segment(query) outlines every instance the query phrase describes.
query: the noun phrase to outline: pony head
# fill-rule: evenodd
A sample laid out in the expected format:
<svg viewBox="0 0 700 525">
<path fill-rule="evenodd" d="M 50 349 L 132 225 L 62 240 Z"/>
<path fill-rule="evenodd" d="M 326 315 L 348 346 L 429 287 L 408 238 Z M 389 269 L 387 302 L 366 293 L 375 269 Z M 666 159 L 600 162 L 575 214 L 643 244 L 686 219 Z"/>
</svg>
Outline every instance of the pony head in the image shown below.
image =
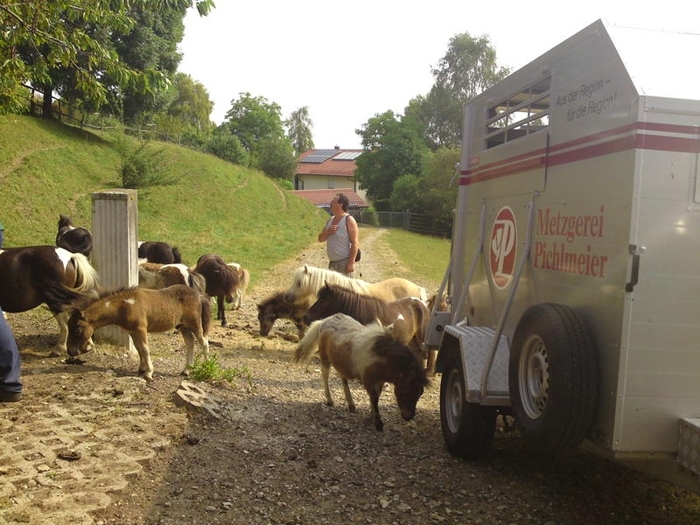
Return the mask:
<svg viewBox="0 0 700 525">
<path fill-rule="evenodd" d="M 78 355 L 89 351 L 89 346 L 94 330 L 93 326 L 86 320 L 85 316 L 81 310 L 75 308 L 70 315 L 68 322 L 67 352 L 69 356 L 74 357 Z"/>
</svg>

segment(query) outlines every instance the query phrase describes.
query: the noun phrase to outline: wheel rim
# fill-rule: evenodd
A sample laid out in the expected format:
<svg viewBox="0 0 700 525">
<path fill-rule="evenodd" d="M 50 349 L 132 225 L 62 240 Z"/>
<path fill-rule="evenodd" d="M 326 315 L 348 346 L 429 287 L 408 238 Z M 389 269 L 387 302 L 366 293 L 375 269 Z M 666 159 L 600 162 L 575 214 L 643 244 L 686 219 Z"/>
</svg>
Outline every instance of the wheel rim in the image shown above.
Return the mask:
<svg viewBox="0 0 700 525">
<path fill-rule="evenodd" d="M 445 399 L 446 421 L 450 432 L 454 434 L 459 431 L 462 411 L 462 405 L 464 401 L 464 392 L 460 375 L 460 371 L 453 369 L 450 373 L 448 381 Z"/>
<path fill-rule="evenodd" d="M 528 417 L 533 420 L 541 417 L 547 404 L 549 389 L 549 363 L 545 344 L 539 336 L 534 334 L 529 336 L 525 342 L 521 355 L 519 370 L 519 389 L 522 405 Z"/>
</svg>

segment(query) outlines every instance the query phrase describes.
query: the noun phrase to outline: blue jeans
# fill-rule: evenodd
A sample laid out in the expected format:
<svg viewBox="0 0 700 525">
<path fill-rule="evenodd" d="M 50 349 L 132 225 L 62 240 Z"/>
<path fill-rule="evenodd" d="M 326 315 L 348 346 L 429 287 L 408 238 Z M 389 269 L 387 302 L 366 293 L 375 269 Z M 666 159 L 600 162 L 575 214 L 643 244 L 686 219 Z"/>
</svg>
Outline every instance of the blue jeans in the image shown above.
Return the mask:
<svg viewBox="0 0 700 525">
<path fill-rule="evenodd" d="M 12 392 L 22 392 L 22 384 L 20 380 L 20 356 L 18 347 L 15 339 L 10 327 L 5 319 L 1 309 L 0 310 L 0 390 Z"/>
</svg>

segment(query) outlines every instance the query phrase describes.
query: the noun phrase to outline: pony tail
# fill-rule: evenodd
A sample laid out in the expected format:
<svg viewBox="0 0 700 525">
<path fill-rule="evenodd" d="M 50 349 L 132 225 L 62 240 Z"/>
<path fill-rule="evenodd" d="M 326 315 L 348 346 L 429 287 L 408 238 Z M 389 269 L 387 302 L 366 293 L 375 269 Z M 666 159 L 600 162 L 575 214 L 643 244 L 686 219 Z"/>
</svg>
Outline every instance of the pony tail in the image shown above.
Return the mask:
<svg viewBox="0 0 700 525">
<path fill-rule="evenodd" d="M 245 294 L 246 291 L 250 281 L 250 273 L 247 269 L 243 268 L 242 269 L 242 275 L 240 285 L 240 289 L 242 294 Z"/>
<path fill-rule="evenodd" d="M 79 293 L 87 292 L 95 289 L 98 284 L 98 275 L 95 269 L 91 265 L 88 259 L 85 255 L 78 253 L 71 253 L 71 260 L 75 266 L 76 270 L 76 284 L 73 290 Z"/>
<path fill-rule="evenodd" d="M 172 252 L 174 259 L 174 263 L 178 263 L 176 264 L 182 263 L 182 260 L 180 252 L 178 248 L 176 247 L 172 247 Z"/>
<path fill-rule="evenodd" d="M 323 323 L 323 319 L 312 323 L 308 328 L 304 336 L 299 343 L 295 350 L 294 357 L 295 362 L 308 363 L 313 355 L 318 349 L 320 334 Z"/>
<path fill-rule="evenodd" d="M 211 304 L 211 299 L 206 295 L 201 295 L 201 316 L 203 333 L 205 337 L 209 335 L 208 334 L 211 322 L 212 313 L 211 312 L 212 305 Z"/>
</svg>

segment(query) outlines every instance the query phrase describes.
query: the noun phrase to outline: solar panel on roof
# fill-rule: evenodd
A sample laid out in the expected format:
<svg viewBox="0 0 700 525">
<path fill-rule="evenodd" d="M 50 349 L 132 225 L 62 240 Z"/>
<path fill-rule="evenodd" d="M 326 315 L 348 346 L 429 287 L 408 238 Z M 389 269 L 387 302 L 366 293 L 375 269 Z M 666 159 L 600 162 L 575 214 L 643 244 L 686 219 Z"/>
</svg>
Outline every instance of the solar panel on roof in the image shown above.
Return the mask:
<svg viewBox="0 0 700 525">
<path fill-rule="evenodd" d="M 362 151 L 347 151 L 339 154 L 334 157 L 333 160 L 353 160 L 360 156 L 362 153 Z"/>
<path fill-rule="evenodd" d="M 299 162 L 306 163 L 321 163 L 330 158 L 338 151 L 330 148 L 330 150 L 315 150 L 314 152 L 303 159 Z"/>
</svg>

